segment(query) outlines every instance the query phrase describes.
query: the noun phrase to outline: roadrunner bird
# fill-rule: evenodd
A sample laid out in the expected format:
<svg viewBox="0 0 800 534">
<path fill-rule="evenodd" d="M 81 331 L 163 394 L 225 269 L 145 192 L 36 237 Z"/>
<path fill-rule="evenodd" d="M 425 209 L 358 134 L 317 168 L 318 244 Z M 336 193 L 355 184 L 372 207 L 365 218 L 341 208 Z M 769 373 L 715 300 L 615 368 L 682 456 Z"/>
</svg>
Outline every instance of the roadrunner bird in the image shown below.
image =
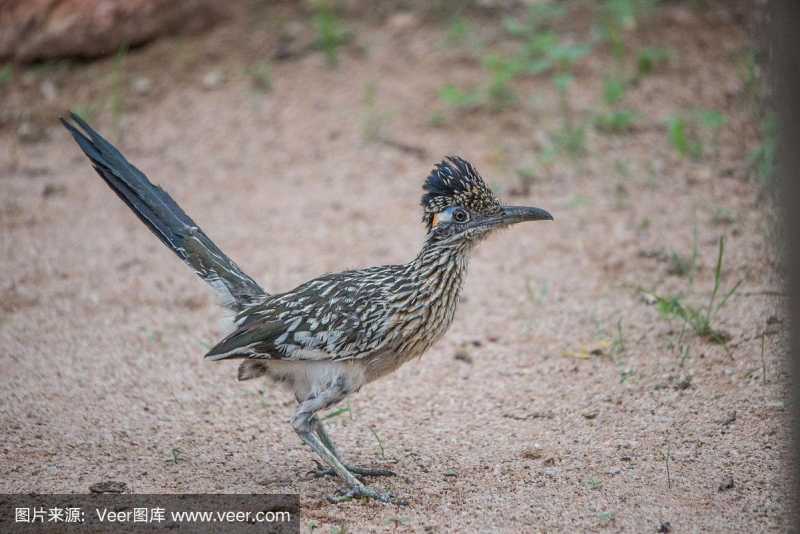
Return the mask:
<svg viewBox="0 0 800 534">
<path fill-rule="evenodd" d="M 235 330 L 213 347 L 205 357 L 211 360 L 242 359 L 238 372 L 239 381 L 266 376 L 289 387 L 299 404 L 290 423 L 298 435 L 349 488 L 331 501 L 367 496 L 384 502 L 400 502 L 392 496 L 367 486 L 355 475 L 391 475 L 389 471 L 347 466 L 316 414 L 421 354 L 445 333 L 452 321 L 472 248 L 495 230 L 525 221 L 553 219 L 543 208 L 503 206 L 471 164 L 456 156 L 438 163 L 424 182 L 421 202 L 427 234 L 419 254 L 407 264 L 381 266 L 320 276 L 282 294 L 269 294 L 227 257 L 163 189 L 154 185 L 111 144 L 73 113 L 72 122 L 61 119 L 97 172 L 149 229 L 218 293 L 225 307 L 233 312 Z"/>
</svg>

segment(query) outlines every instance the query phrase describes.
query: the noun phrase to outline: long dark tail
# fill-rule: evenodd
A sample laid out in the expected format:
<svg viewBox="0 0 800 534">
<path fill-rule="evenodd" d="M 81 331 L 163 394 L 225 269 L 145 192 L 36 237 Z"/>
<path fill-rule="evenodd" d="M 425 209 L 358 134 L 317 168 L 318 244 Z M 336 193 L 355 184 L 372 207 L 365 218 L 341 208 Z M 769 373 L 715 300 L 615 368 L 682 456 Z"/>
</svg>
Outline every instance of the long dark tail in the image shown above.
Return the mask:
<svg viewBox="0 0 800 534">
<path fill-rule="evenodd" d="M 150 182 L 144 174 L 129 162 L 116 148 L 73 112 L 70 117 L 84 132 L 79 131 L 72 123 L 62 118 L 61 121 L 90 160 L 96 171 L 137 216 L 158 238 L 218 292 L 225 306 L 236 311 L 265 296 L 265 291 L 222 252 L 164 190 Z"/>
</svg>

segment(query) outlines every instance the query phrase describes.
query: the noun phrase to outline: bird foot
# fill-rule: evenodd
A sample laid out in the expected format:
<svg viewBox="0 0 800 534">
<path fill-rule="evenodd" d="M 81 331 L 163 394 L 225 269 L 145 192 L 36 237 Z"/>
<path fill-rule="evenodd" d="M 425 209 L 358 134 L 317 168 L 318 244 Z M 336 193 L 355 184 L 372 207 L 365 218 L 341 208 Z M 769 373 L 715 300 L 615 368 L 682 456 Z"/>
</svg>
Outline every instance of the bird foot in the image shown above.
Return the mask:
<svg viewBox="0 0 800 534">
<path fill-rule="evenodd" d="M 404 506 L 408 504 L 406 501 L 386 492 L 382 492 L 363 485 L 359 485 L 345 490 L 341 490 L 336 495 L 330 496 L 326 499 L 331 503 L 336 504 L 343 502 L 349 501 L 355 498 L 366 498 L 389 504 Z"/>
<path fill-rule="evenodd" d="M 392 476 L 396 476 L 396 473 L 388 469 L 374 468 L 370 468 L 355 466 L 345 465 L 346 469 L 356 476 L 384 476 L 388 477 Z M 316 470 L 312 470 L 309 474 L 314 478 L 321 478 L 327 476 L 337 476 L 335 469 L 324 467 L 321 464 L 317 463 L 318 467 Z"/>
</svg>

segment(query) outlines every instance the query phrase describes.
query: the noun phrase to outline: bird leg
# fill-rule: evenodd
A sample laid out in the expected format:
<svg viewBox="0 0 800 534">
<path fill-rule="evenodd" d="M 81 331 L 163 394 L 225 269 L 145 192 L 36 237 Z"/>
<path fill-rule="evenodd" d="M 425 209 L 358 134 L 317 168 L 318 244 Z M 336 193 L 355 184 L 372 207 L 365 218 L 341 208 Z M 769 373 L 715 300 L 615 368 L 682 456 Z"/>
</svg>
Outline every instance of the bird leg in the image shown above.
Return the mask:
<svg viewBox="0 0 800 534">
<path fill-rule="evenodd" d="M 342 459 L 336 447 L 331 438 L 327 432 L 321 420 L 315 415 L 314 415 L 311 420 L 312 427 L 322 442 L 337 458 Z"/>
<path fill-rule="evenodd" d="M 312 396 L 301 402 L 291 422 L 293 427 L 300 438 L 314 450 L 317 454 L 349 487 L 343 495 L 329 497 L 328 500 L 332 502 L 339 502 L 353 498 L 366 497 L 383 502 L 402 504 L 398 500 L 389 494 L 372 489 L 363 484 L 339 459 L 323 442 L 321 438 L 314 431 L 313 419 L 316 412 L 337 402 L 344 397 L 343 388 L 333 385 L 316 396 Z"/>
<path fill-rule="evenodd" d="M 327 432 L 322 422 L 317 416 L 313 416 L 311 422 L 312 427 L 322 443 L 342 462 L 342 458 L 337 450 L 330 436 Z M 396 473 L 388 469 L 370 468 L 356 466 L 352 466 L 343 462 L 343 465 L 352 473 L 356 475 L 367 476 L 396 476 Z M 336 476 L 336 472 L 331 468 L 325 468 L 320 465 L 320 469 L 313 472 L 314 477 L 319 478 L 325 476 Z"/>
</svg>

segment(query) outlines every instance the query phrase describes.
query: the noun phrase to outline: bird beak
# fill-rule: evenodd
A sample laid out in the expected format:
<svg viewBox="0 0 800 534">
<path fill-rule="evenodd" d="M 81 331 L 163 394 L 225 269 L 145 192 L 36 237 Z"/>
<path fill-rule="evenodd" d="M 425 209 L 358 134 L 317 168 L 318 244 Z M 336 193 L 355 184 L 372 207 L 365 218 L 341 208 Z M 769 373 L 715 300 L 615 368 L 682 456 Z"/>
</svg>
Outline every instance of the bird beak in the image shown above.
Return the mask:
<svg viewBox="0 0 800 534">
<path fill-rule="evenodd" d="M 548 220 L 553 220 L 553 216 L 544 209 L 533 207 L 507 206 L 502 206 L 503 211 L 499 219 L 498 223 L 505 226 L 527 221 Z"/>
</svg>

